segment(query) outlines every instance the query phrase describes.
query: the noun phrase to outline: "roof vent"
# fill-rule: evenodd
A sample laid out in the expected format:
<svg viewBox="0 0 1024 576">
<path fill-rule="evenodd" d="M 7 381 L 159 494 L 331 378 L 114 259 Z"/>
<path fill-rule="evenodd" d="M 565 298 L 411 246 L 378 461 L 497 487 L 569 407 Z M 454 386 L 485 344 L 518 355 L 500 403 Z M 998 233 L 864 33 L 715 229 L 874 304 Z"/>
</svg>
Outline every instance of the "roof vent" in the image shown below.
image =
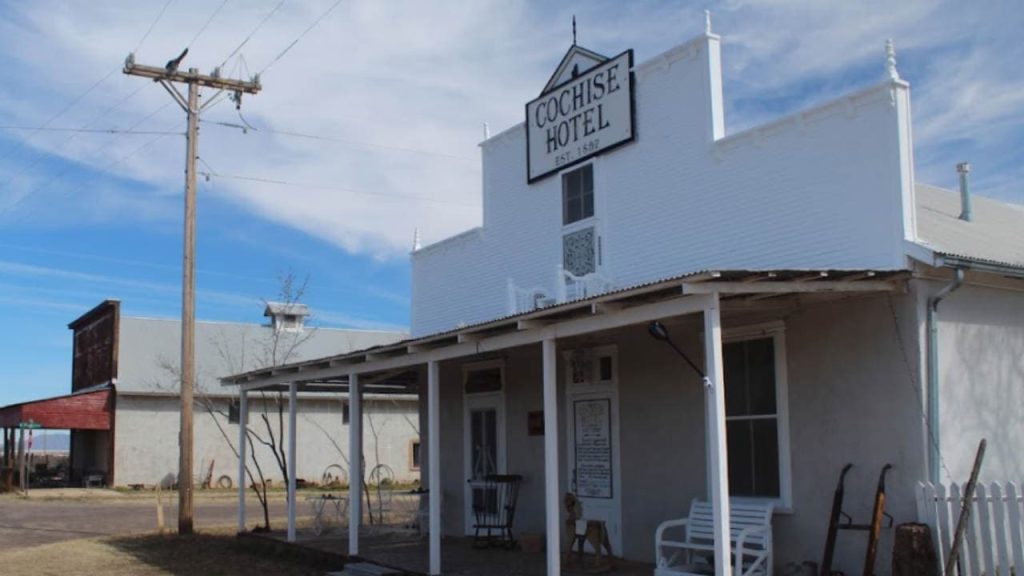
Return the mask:
<svg viewBox="0 0 1024 576">
<path fill-rule="evenodd" d="M 264 312 L 264 316 L 271 318 L 271 326 L 278 331 L 284 331 L 297 332 L 303 330 L 305 320 L 310 314 L 309 308 L 305 304 L 272 302 L 268 302 Z"/>
<path fill-rule="evenodd" d="M 962 210 L 959 219 L 969 222 L 971 221 L 971 207 L 969 191 L 969 180 L 970 164 L 966 162 L 957 163 L 957 171 L 959 175 L 961 203 Z"/>
</svg>

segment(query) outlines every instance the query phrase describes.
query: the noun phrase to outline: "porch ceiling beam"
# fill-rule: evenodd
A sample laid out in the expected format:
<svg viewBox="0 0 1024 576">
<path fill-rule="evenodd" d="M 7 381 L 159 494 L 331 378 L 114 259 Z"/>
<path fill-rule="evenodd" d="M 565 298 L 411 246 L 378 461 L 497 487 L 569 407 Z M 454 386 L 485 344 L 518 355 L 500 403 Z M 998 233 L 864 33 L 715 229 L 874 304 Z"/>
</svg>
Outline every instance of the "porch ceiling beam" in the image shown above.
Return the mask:
<svg viewBox="0 0 1024 576">
<path fill-rule="evenodd" d="M 756 274 L 744 277 L 739 281 L 748 283 L 753 282 L 758 282 L 775 279 L 778 275 L 774 272 L 770 272 L 765 274 Z"/>
<path fill-rule="evenodd" d="M 530 330 L 540 328 L 551 323 L 548 321 L 537 319 L 527 319 L 525 320 L 521 320 L 517 322 L 517 330 Z"/>
<path fill-rule="evenodd" d="M 308 380 L 337 378 L 353 374 L 362 374 L 408 367 L 434 361 L 442 361 L 521 346 L 538 343 L 547 338 L 565 338 L 647 322 L 654 320 L 701 312 L 706 309 L 712 300 L 709 294 L 697 294 L 625 308 L 615 313 L 583 317 L 552 324 L 537 329 L 505 333 L 480 339 L 473 342 L 463 342 L 418 353 L 366 362 L 358 365 L 338 366 L 320 370 L 312 370 L 303 374 L 303 378 Z M 251 380 L 240 385 L 241 390 L 254 390 L 290 382 L 295 377 L 287 374 L 273 374 L 264 378 Z"/>
<path fill-rule="evenodd" d="M 875 280 L 847 281 L 834 281 L 821 280 L 812 282 L 786 282 L 774 281 L 752 282 L 723 282 L 683 283 L 683 294 L 707 294 L 716 292 L 722 294 L 750 294 L 769 293 L 774 294 L 797 293 L 826 292 L 891 292 L 900 290 L 899 284 L 887 281 Z"/>
<path fill-rule="evenodd" d="M 479 334 L 467 333 L 461 333 L 457 335 L 457 341 L 459 344 L 466 343 L 472 343 L 480 341 L 482 338 Z"/>
<path fill-rule="evenodd" d="M 621 304 L 613 302 L 596 302 L 591 305 L 591 313 L 596 315 L 601 314 L 608 314 L 616 312 L 624 308 Z"/>
<path fill-rule="evenodd" d="M 854 281 L 872 278 L 876 277 L 876 271 L 864 271 L 866 272 L 850 274 L 842 277 L 841 280 L 846 281 Z"/>
</svg>

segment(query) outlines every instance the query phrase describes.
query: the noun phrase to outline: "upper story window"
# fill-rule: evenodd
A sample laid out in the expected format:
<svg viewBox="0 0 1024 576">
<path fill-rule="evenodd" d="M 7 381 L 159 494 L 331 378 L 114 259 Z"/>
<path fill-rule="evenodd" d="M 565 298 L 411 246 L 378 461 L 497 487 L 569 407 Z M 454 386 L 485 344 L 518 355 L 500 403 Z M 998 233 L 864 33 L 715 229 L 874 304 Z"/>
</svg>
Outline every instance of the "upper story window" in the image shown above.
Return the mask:
<svg viewBox="0 0 1024 576">
<path fill-rule="evenodd" d="M 593 164 L 588 164 L 580 168 L 562 175 L 563 217 L 563 226 L 595 216 L 594 215 L 593 180 Z"/>
</svg>

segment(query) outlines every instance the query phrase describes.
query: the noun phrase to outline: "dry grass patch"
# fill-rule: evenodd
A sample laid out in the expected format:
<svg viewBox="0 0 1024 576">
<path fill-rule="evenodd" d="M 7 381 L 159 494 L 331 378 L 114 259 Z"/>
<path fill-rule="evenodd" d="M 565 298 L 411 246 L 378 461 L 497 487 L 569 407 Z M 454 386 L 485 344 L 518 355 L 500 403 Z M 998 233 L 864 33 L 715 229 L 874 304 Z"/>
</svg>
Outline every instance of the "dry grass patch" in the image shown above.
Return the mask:
<svg viewBox="0 0 1024 576">
<path fill-rule="evenodd" d="M 340 562 L 334 565 L 296 553 L 283 554 L 256 542 L 239 540 L 232 533 L 203 533 L 190 536 L 167 535 L 123 536 L 73 541 L 0 552 L 0 571 L 6 574 L 23 574 L 65 576 L 70 573 L 121 576 L 205 575 L 220 576 L 271 574 L 286 576 L 322 576 L 326 571 L 340 569 Z"/>
</svg>

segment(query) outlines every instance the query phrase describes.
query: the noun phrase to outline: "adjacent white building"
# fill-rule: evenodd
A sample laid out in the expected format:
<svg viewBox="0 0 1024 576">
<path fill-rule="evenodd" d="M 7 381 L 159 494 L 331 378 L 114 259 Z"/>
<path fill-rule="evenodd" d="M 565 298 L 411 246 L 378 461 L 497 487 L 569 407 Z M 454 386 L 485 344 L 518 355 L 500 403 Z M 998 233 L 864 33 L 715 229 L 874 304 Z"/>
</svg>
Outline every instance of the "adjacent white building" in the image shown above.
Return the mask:
<svg viewBox="0 0 1024 576">
<path fill-rule="evenodd" d="M 608 59 L 574 44 L 527 112 L 525 121 L 483 141 L 483 225 L 413 252 L 412 338 L 407 342 L 241 374 L 225 380 L 251 394 L 268 387 L 338 378 L 350 382 L 405 371 L 419 380 L 424 433 L 428 436 L 432 574 L 442 573 L 439 535 L 472 534 L 474 487 L 466 481 L 493 472 L 523 475 L 515 530 L 547 534 L 548 574 L 559 574 L 563 492 L 579 494 L 587 517 L 605 521 L 615 554 L 636 560 L 655 561 L 655 531 L 660 522 L 685 515 L 691 498 L 710 499 L 721 517 L 732 498 L 775 504 L 773 563 L 778 569 L 821 560 L 832 494 L 841 467 L 854 463 L 846 485 L 847 510 L 866 523 L 879 471 L 890 462 L 887 509 L 897 523 L 916 520 L 915 488 L 919 481 L 965 481 L 980 437 L 990 441 L 983 477 L 996 480 L 1024 479 L 1024 416 L 1016 408 L 1024 399 L 1024 207 L 974 196 L 969 217 L 957 192 L 925 185 L 915 180 L 909 84 L 898 76 L 892 51 L 880 58 L 878 84 L 736 134 L 726 131 L 719 37 L 708 32 L 635 66 L 630 52 Z M 864 538 L 842 537 L 832 567 L 851 574 L 863 570 Z M 651 321 L 661 321 L 677 350 L 648 335 Z M 893 530 L 882 535 L 879 570 L 885 573 Z M 359 553 L 358 530 L 350 534 L 349 551 Z"/>
<path fill-rule="evenodd" d="M 179 371 L 181 333 L 179 319 L 122 316 L 119 301 L 109 299 L 68 325 L 75 332 L 71 395 L 2 408 L 0 414 L 11 412 L 12 422 L 31 419 L 45 427 L 71 429 L 71 481 L 114 486 L 172 484 L 177 480 L 180 418 Z M 312 327 L 304 323 L 310 312 L 304 305 L 268 304 L 264 311 L 266 323 L 196 322 L 196 381 L 194 415 L 194 469 L 198 485 L 210 475 L 214 486 L 235 484 L 239 424 L 238 397 L 219 386 L 218 377 L 252 368 L 268 367 L 345 350 L 355 350 L 393 343 L 406 337 L 404 333 Z M 380 465 L 379 474 L 403 483 L 418 480 L 418 399 L 413 393 L 371 397 L 364 401 L 365 452 L 368 471 Z M 342 391 L 299 396 L 302 416 L 295 429 L 304 449 L 297 463 L 296 478 L 320 483 L 325 476 L 348 481 L 348 399 Z M 249 407 L 254 452 L 266 479 L 280 485 L 283 476 L 271 449 L 258 440 L 287 446 L 288 426 L 281 426 L 278 411 L 288 414 L 288 396 L 269 393 L 252 397 Z"/>
</svg>

